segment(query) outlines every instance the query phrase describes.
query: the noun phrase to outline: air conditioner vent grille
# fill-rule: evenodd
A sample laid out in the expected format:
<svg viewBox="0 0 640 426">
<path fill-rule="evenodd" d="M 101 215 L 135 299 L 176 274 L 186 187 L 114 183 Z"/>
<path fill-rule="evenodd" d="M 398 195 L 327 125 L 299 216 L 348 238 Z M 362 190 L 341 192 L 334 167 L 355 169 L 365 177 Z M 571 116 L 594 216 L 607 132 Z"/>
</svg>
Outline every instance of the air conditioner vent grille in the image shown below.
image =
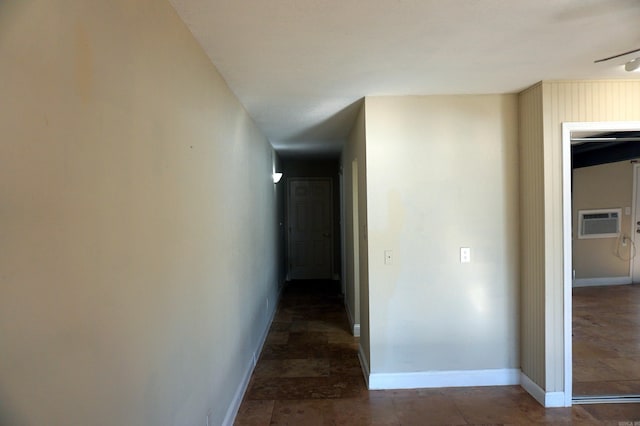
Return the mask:
<svg viewBox="0 0 640 426">
<path fill-rule="evenodd" d="M 620 215 L 621 209 L 601 209 L 599 210 L 583 210 L 579 211 L 579 238 L 609 238 L 618 237 L 620 230 Z"/>
</svg>

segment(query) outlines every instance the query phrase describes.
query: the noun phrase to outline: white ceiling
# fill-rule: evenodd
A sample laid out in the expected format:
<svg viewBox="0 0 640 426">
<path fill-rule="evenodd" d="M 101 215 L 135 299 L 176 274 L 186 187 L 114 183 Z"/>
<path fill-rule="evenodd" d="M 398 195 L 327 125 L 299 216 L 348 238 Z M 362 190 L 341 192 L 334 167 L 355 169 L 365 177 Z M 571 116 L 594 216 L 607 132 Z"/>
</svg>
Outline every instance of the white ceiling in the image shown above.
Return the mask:
<svg viewBox="0 0 640 426">
<path fill-rule="evenodd" d="M 517 92 L 541 80 L 562 79 L 640 78 L 640 74 L 624 72 L 624 63 L 640 54 L 628 55 L 602 64 L 594 64 L 593 60 L 640 48 L 640 0 L 169 0 L 250 114 L 278 151 L 284 155 L 337 153 L 353 122 L 360 98 L 371 95 L 446 94 L 476 94 Z"/>
</svg>

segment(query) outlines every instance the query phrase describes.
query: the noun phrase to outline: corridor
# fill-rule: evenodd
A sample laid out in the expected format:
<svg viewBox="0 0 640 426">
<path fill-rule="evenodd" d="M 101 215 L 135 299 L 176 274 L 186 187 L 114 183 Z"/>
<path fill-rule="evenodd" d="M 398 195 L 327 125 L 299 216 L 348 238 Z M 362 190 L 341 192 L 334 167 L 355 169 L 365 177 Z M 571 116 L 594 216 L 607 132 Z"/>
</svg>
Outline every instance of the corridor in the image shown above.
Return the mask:
<svg viewBox="0 0 640 426">
<path fill-rule="evenodd" d="M 617 425 L 621 422 L 640 421 L 640 404 L 592 405 L 563 408 L 545 409 L 518 386 L 376 391 L 367 390 L 357 356 L 358 339 L 351 336 L 338 282 L 328 281 L 293 281 L 284 288 L 279 306 L 264 347 L 236 419 L 236 425 L 391 425 L 544 424 Z"/>
</svg>

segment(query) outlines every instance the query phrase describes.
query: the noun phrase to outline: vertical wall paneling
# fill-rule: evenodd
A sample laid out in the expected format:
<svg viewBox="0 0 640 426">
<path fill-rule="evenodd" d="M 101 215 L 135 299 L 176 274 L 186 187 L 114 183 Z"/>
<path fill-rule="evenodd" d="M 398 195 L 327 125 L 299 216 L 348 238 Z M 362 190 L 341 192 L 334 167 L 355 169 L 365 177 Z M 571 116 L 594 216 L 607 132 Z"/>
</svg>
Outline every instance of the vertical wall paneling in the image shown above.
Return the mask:
<svg viewBox="0 0 640 426">
<path fill-rule="evenodd" d="M 520 209 L 520 228 L 521 248 L 520 252 L 521 278 L 521 342 L 520 347 L 522 372 L 544 390 L 545 385 L 544 368 L 545 349 L 544 330 L 544 257 L 545 251 L 543 235 L 544 229 L 543 156 L 542 111 L 542 85 L 538 84 L 520 94 L 519 101 Z"/>
<path fill-rule="evenodd" d="M 368 314 L 369 310 L 368 299 L 366 223 L 366 156 L 365 104 L 362 100 L 362 105 L 344 148 L 341 157 L 343 173 L 344 206 L 345 230 L 346 288 L 345 301 L 354 334 L 360 332 L 360 351 L 363 364 L 370 365 Z M 358 188 L 353 188 L 355 182 Z M 357 212 L 353 207 L 357 205 Z M 357 213 L 357 219 L 353 217 Z"/>
<path fill-rule="evenodd" d="M 547 390 L 552 391 L 562 390 L 564 385 L 563 318 L 563 268 L 562 255 L 563 251 L 562 230 L 563 211 L 562 206 L 562 142 L 561 125 L 566 122 L 603 122 L 640 120 L 640 80 L 617 80 L 615 81 L 560 81 L 543 83 L 545 151 L 545 196 L 545 222 L 550 231 L 545 235 L 546 257 L 547 295 L 545 306 L 547 313 L 547 344 L 551 345 L 547 354 L 546 370 Z"/>
<path fill-rule="evenodd" d="M 522 371 L 547 392 L 565 391 L 564 379 L 565 344 L 563 300 L 564 296 L 563 227 L 562 124 L 573 122 L 619 122 L 640 120 L 640 80 L 616 80 L 612 81 L 550 81 L 539 84 L 520 94 L 521 116 L 520 141 L 522 150 L 521 159 L 521 212 L 523 240 L 522 249 L 522 296 L 523 300 L 522 325 L 523 334 L 522 351 Z M 543 146 L 541 163 L 534 158 L 526 158 L 536 143 Z M 535 329 L 544 324 L 544 346 Z M 542 306 L 535 305 L 542 291 L 544 302 Z M 539 347 L 544 347 L 544 360 L 540 359 Z M 541 200 L 538 184 L 543 183 Z M 542 112 L 542 121 L 535 115 Z M 542 271 L 543 277 L 536 276 Z M 544 241 L 538 240 L 541 234 Z"/>
</svg>

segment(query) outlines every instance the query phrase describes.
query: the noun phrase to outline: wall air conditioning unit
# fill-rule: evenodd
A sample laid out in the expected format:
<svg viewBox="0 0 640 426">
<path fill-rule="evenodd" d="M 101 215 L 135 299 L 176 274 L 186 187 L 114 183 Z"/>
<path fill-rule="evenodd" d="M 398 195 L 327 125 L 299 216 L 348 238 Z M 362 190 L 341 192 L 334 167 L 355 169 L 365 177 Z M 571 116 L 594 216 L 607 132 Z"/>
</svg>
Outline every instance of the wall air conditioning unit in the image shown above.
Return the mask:
<svg viewBox="0 0 640 426">
<path fill-rule="evenodd" d="M 578 215 L 579 223 L 579 239 L 602 238 L 614 238 L 619 236 L 620 230 L 621 209 L 599 209 L 595 210 L 579 210 Z"/>
</svg>

